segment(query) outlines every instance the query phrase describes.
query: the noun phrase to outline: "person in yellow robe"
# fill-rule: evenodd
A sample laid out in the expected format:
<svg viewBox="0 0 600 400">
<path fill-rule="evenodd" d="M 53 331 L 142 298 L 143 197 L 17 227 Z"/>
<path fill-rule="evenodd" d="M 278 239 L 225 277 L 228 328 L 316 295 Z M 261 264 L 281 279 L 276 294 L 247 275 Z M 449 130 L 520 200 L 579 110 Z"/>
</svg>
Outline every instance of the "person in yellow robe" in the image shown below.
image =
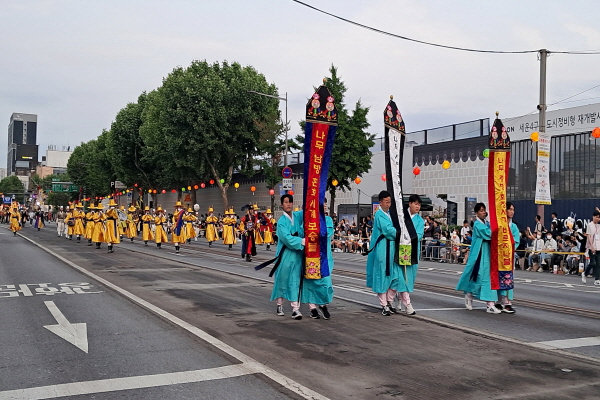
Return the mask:
<svg viewBox="0 0 600 400">
<path fill-rule="evenodd" d="M 133 242 L 134 239 L 137 235 L 137 225 L 139 221 L 136 212 L 136 208 L 132 205 L 127 209 L 128 213 L 126 223 L 126 228 L 125 232 L 127 237 Z"/>
<path fill-rule="evenodd" d="M 211 206 L 208 210 L 208 215 L 206 219 L 206 228 L 205 235 L 206 239 L 209 243 L 209 247 L 212 247 L 212 242 L 219 240 L 218 232 L 217 230 L 218 218 L 213 215 L 214 210 Z"/>
<path fill-rule="evenodd" d="M 165 226 L 167 222 L 167 218 L 164 214 L 164 210 L 159 206 L 156 211 L 156 215 L 154 219 L 154 223 L 156 228 L 155 233 L 155 241 L 159 250 L 161 247 L 161 243 L 168 241 L 167 235 L 165 231 Z"/>
<path fill-rule="evenodd" d="M 127 225 L 126 220 L 119 218 L 117 222 L 117 226 L 119 234 L 120 239 L 122 240 L 124 235 L 127 228 Z M 118 214 L 121 215 L 126 214 L 125 208 L 124 206 L 120 206 Z"/>
<path fill-rule="evenodd" d="M 105 229 L 104 240 L 107 244 L 109 253 L 113 253 L 114 251 L 113 245 L 120 243 L 120 238 L 118 226 L 119 220 L 119 215 L 116 209 L 117 205 L 114 199 L 110 199 L 109 208 L 106 213 Z"/>
<path fill-rule="evenodd" d="M 271 251 L 270 247 L 274 242 L 273 233 L 274 229 L 274 225 L 276 222 L 272 215 L 271 209 L 267 209 L 266 213 L 262 216 L 260 230 L 263 236 L 263 242 L 267 245 L 266 250 Z"/>
<path fill-rule="evenodd" d="M 73 211 L 73 216 L 75 223 L 73 232 L 77 237 L 77 242 L 80 242 L 81 236 L 85 234 L 85 228 L 83 222 L 85 218 L 85 213 L 83 210 L 83 205 L 80 203 L 78 203 Z"/>
<path fill-rule="evenodd" d="M 85 216 L 86 221 L 84 238 L 88 240 L 88 246 L 92 246 L 92 239 L 95 225 L 94 218 L 96 214 L 96 207 L 92 204 L 88 207 L 89 211 Z"/>
<path fill-rule="evenodd" d="M 106 216 L 103 211 L 103 204 L 98 204 L 96 208 L 97 212 L 93 218 L 94 222 L 94 229 L 92 237 L 92 241 L 96 244 L 96 249 L 101 249 L 101 244 L 104 240 L 104 232 L 105 230 L 104 223 Z"/>
<path fill-rule="evenodd" d="M 195 240 L 197 240 L 196 236 L 196 232 L 194 228 L 194 224 L 197 222 L 197 218 L 192 209 L 193 208 L 188 208 L 187 212 L 184 216 L 185 226 L 185 236 L 188 244 L 189 243 L 190 243 L 192 238 Z"/>
<path fill-rule="evenodd" d="M 67 233 L 65 237 L 72 241 L 72 237 L 74 233 L 75 222 L 75 217 L 74 213 L 75 209 L 68 206 L 66 208 L 65 224 Z"/>
<path fill-rule="evenodd" d="M 21 223 L 20 221 L 21 217 L 20 213 L 18 209 L 18 203 L 12 203 L 9 213 L 10 213 L 10 229 L 16 237 L 17 232 L 21 229 Z"/>
<path fill-rule="evenodd" d="M 223 219 L 223 244 L 228 245 L 228 250 L 232 250 L 232 245 L 237 242 L 236 237 L 236 227 L 237 219 L 235 218 L 235 214 L 233 208 L 231 208 L 225 211 L 225 216 Z"/>
<path fill-rule="evenodd" d="M 184 243 L 186 242 L 185 221 L 184 217 L 185 213 L 183 206 L 180 201 L 177 201 L 175 205 L 175 211 L 172 218 L 172 243 L 174 244 L 176 253 L 179 254 L 180 250 L 180 244 Z"/>
<path fill-rule="evenodd" d="M 149 205 L 144 208 L 144 214 L 141 218 L 142 222 L 142 238 L 146 246 L 148 245 L 148 241 L 154 240 L 154 235 L 152 231 L 151 226 L 154 222 L 154 217 L 150 213 Z"/>
<path fill-rule="evenodd" d="M 253 219 L 256 225 L 254 231 L 254 232 L 255 245 L 261 245 L 266 242 L 265 241 L 263 236 L 263 232 L 261 230 L 261 222 L 263 219 L 264 215 L 259 212 L 260 208 L 257 204 L 253 204 Z"/>
</svg>

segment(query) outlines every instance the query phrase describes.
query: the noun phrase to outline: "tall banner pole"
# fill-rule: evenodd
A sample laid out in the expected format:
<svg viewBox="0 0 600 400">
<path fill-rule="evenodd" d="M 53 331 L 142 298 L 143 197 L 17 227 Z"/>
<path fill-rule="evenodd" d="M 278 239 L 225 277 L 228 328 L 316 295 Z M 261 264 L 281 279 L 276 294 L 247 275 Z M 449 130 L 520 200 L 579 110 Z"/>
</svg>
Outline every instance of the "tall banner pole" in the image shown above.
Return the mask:
<svg viewBox="0 0 600 400">
<path fill-rule="evenodd" d="M 304 233 L 306 241 L 305 250 L 305 261 L 304 278 L 309 279 L 319 279 L 329 276 L 331 271 L 328 264 L 327 249 L 328 245 L 325 215 L 323 206 L 327 187 L 328 173 L 338 121 L 335 100 L 324 82 L 311 97 L 306 106 L 306 118 L 304 148 L 304 189 L 303 194 L 304 216 Z"/>
<path fill-rule="evenodd" d="M 395 242 L 394 261 L 401 266 L 418 264 L 418 244 L 417 234 L 407 209 L 403 203 L 402 180 L 402 171 L 405 140 L 405 125 L 400 112 L 391 95 L 384 113 L 385 162 L 387 191 L 391 194 L 394 200 L 390 208 L 390 215 L 397 234 Z"/>
<path fill-rule="evenodd" d="M 489 217 L 492 234 L 490 247 L 491 251 L 490 277 L 492 290 L 508 290 L 514 288 L 514 241 L 507 216 L 506 195 L 510 157 L 510 138 L 496 112 L 496 118 L 490 132 L 489 139 L 488 199 L 489 203 Z"/>
</svg>

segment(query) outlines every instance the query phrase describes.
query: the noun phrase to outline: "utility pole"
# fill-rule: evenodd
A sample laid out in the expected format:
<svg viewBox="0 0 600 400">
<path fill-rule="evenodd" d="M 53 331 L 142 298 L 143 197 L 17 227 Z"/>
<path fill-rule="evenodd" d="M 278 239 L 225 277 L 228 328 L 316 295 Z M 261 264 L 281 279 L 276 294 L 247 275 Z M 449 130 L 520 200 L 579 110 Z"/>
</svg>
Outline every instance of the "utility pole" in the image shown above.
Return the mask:
<svg viewBox="0 0 600 400">
<path fill-rule="evenodd" d="M 540 65 L 540 94 L 539 103 L 537 107 L 539 111 L 539 123 L 538 125 L 539 137 L 545 137 L 546 127 L 546 107 L 547 109 L 546 100 L 546 70 L 547 58 L 549 53 L 547 49 L 542 49 L 539 51 Z M 541 216 L 541 220 L 544 221 L 544 204 L 537 204 L 537 213 Z M 536 164 L 540 162 L 536 158 Z M 539 149 L 539 141 L 537 145 Z M 550 185 L 549 181 L 547 185 Z"/>
</svg>

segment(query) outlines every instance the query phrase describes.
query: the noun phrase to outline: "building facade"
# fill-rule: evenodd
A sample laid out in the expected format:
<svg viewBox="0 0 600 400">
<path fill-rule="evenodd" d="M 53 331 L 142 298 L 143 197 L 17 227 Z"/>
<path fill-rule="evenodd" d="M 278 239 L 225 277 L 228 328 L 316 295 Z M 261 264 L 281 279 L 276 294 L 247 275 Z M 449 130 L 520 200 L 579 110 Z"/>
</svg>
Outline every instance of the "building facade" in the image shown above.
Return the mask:
<svg viewBox="0 0 600 400">
<path fill-rule="evenodd" d="M 8 129 L 7 175 L 29 176 L 32 170 L 36 168 L 38 161 L 37 130 L 37 115 L 33 114 L 17 113 L 13 113 L 10 118 Z"/>
</svg>

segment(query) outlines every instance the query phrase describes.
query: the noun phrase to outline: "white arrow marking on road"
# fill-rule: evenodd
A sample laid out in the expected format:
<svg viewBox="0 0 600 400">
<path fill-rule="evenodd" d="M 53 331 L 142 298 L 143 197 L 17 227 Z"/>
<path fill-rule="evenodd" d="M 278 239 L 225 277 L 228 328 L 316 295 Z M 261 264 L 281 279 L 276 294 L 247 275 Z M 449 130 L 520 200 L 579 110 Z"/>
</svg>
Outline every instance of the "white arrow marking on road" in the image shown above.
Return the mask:
<svg viewBox="0 0 600 400">
<path fill-rule="evenodd" d="M 88 353 L 88 349 L 87 328 L 86 323 L 77 323 L 71 324 L 57 307 L 53 301 L 45 301 L 44 303 L 58 323 L 58 325 L 47 325 L 43 327 L 60 337 L 71 343 L 86 353 Z"/>
</svg>

